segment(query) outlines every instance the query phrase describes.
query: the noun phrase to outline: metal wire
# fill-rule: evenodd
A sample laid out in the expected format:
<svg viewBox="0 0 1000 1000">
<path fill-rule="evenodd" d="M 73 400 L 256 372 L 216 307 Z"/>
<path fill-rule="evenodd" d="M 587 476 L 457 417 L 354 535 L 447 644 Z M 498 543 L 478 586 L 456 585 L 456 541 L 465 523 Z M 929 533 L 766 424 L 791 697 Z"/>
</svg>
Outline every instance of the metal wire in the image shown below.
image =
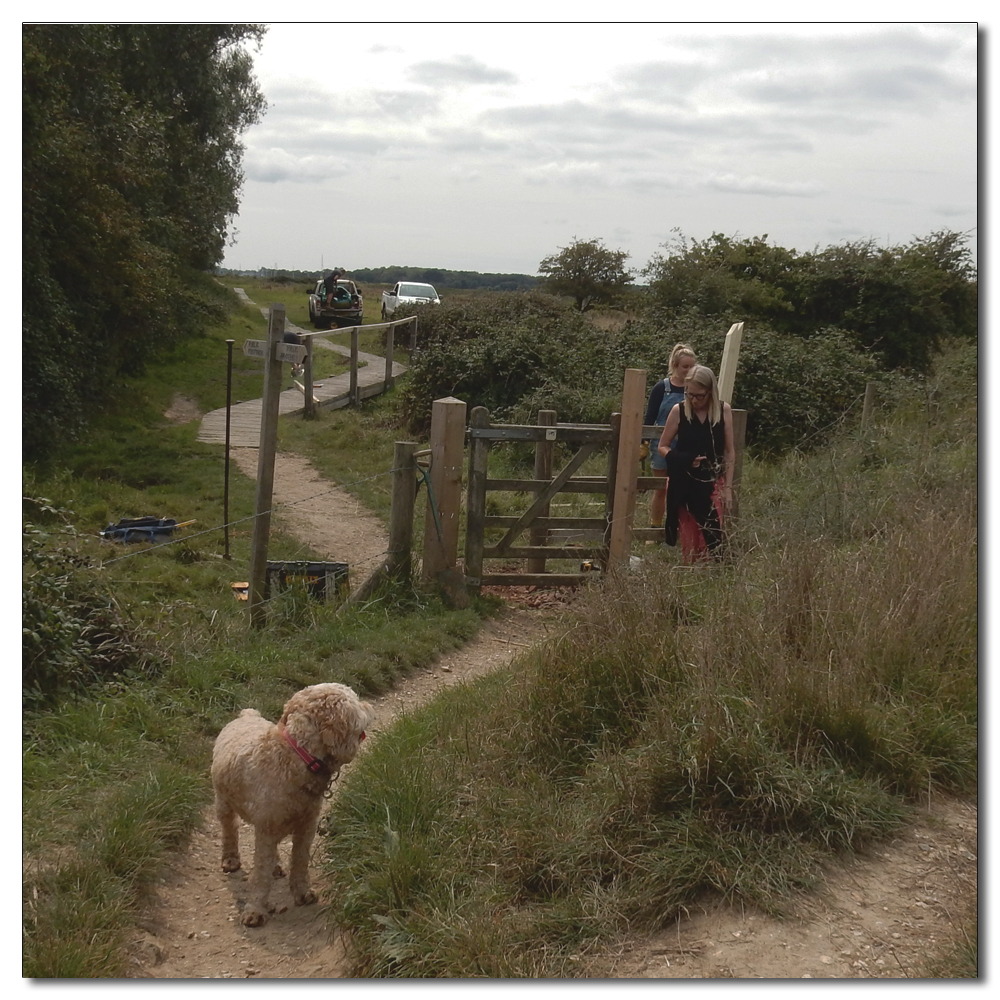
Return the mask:
<svg viewBox="0 0 1000 1000">
<path fill-rule="evenodd" d="M 173 544 L 188 542 L 192 539 L 253 520 L 257 517 L 294 507 L 348 488 L 394 474 L 398 470 L 394 468 L 385 472 L 348 483 L 340 484 L 298 500 L 277 504 L 268 510 L 241 518 L 180 537 L 157 543 L 149 548 L 128 552 L 109 560 L 102 560 L 100 569 L 126 559 L 155 552 Z"/>
</svg>

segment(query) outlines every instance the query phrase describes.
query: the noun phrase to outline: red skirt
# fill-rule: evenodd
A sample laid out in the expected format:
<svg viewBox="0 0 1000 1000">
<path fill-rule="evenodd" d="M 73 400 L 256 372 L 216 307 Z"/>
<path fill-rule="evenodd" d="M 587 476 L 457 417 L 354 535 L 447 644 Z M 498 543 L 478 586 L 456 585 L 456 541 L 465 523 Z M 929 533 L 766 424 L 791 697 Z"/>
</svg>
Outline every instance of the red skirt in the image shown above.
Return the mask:
<svg viewBox="0 0 1000 1000">
<path fill-rule="evenodd" d="M 680 506 L 678 512 L 678 533 L 684 562 L 691 564 L 713 558 L 708 550 L 702 530 L 697 521 L 684 506 Z M 725 478 L 720 477 L 713 492 L 712 501 L 718 515 L 720 527 L 724 527 L 723 510 L 720 493 Z"/>
</svg>

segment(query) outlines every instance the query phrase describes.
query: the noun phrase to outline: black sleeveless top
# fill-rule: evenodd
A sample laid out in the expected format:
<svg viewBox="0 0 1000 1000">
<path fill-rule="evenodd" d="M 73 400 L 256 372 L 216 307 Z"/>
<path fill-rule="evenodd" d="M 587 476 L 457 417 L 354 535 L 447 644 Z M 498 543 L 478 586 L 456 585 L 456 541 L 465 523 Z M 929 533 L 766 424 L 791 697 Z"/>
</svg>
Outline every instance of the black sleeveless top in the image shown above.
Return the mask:
<svg viewBox="0 0 1000 1000">
<path fill-rule="evenodd" d="M 688 475 L 695 480 L 703 482 L 714 482 L 722 474 L 725 446 L 725 414 L 724 410 L 718 423 L 712 426 L 707 416 L 703 423 L 696 417 L 688 420 L 683 403 L 679 406 L 680 423 L 676 443 L 676 450 L 690 455 L 692 459 L 700 455 L 707 456 L 707 461 L 703 461 L 697 468 L 692 467 L 688 468 Z"/>
</svg>

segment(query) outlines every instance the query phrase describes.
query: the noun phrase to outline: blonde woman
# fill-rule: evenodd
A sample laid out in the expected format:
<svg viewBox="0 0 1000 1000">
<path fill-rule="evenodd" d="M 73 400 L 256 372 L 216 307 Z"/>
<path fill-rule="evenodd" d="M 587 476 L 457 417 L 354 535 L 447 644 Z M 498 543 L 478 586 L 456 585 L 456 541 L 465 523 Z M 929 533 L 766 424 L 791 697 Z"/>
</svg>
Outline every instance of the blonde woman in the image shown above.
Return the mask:
<svg viewBox="0 0 1000 1000">
<path fill-rule="evenodd" d="M 685 561 L 692 562 L 707 555 L 715 559 L 721 555 L 722 521 L 731 506 L 731 492 L 735 456 L 731 407 L 720 399 L 716 377 L 710 368 L 696 364 L 686 376 L 684 401 L 675 405 L 668 414 L 657 450 L 666 461 L 669 480 L 664 528 L 666 544 L 675 545 L 680 535 Z"/>
<path fill-rule="evenodd" d="M 673 348 L 668 363 L 668 375 L 654 385 L 649 397 L 644 424 L 663 427 L 668 415 L 675 404 L 683 401 L 685 379 L 696 363 L 696 354 L 689 346 L 678 343 Z M 652 527 L 662 527 L 666 504 L 667 474 L 666 460 L 654 447 L 649 459 L 653 475 L 664 479 L 663 487 L 653 491 L 650 503 L 650 523 Z"/>
</svg>

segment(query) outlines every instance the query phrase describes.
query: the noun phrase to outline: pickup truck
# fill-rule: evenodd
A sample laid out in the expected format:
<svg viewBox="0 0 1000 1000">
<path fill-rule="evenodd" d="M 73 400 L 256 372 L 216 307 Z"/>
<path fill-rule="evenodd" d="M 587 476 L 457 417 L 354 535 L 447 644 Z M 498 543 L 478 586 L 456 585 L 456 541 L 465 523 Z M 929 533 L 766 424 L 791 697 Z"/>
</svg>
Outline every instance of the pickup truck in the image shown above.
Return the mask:
<svg viewBox="0 0 1000 1000">
<path fill-rule="evenodd" d="M 363 308 L 363 296 L 353 281 L 346 279 L 338 279 L 336 292 L 331 305 L 326 305 L 326 282 L 321 279 L 316 282 L 315 288 L 309 295 L 309 318 L 316 329 L 328 329 L 333 325 L 353 326 L 362 324 Z"/>
<path fill-rule="evenodd" d="M 390 319 L 397 310 L 402 307 L 427 304 L 440 304 L 440 298 L 434 287 L 430 284 L 404 281 L 398 283 L 390 290 L 382 291 L 381 316 L 383 320 Z"/>
</svg>

